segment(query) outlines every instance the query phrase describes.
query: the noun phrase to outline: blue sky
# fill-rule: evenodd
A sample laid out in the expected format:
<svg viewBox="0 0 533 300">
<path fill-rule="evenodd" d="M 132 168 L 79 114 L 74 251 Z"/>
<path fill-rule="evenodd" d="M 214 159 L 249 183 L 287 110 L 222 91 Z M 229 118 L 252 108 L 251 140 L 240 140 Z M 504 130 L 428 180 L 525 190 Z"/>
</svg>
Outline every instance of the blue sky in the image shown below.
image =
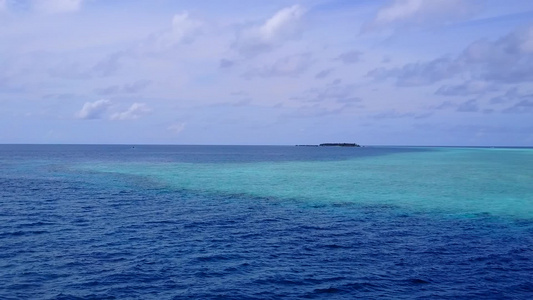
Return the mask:
<svg viewBox="0 0 533 300">
<path fill-rule="evenodd" d="M 325 142 L 355 142 L 367 145 L 410 145 L 533 146 L 533 0 L 337 0 L 204 1 L 152 0 L 0 0 L 0 143 L 110 143 L 143 144 L 315 144 Z"/>
</svg>

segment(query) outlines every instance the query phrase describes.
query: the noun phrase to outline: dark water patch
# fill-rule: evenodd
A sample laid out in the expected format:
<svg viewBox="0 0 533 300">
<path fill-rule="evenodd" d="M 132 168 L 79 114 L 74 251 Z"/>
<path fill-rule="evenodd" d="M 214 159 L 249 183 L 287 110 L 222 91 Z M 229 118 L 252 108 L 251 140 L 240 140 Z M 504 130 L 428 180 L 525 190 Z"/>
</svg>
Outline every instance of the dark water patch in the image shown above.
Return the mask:
<svg viewBox="0 0 533 300">
<path fill-rule="evenodd" d="M 336 249 L 351 248 L 350 246 L 335 244 L 325 244 L 327 245 L 322 245 L 322 247 L 332 249 Z"/>
<path fill-rule="evenodd" d="M 418 278 L 410 278 L 412 279 L 408 279 L 407 282 L 413 284 L 417 285 L 420 284 L 428 284 L 432 283 L 430 281 Z"/>
<path fill-rule="evenodd" d="M 53 162 L 47 165 L 48 171 L 63 170 L 60 162 L 66 160 L 74 162 L 91 160 L 98 161 L 124 161 L 128 162 L 147 161 L 161 163 L 181 162 L 194 163 L 217 163 L 221 161 L 228 163 L 238 163 L 271 162 L 321 160 L 325 161 L 349 159 L 359 157 L 379 156 L 400 153 L 433 151 L 431 148 L 401 147 L 379 147 L 357 148 L 327 147 L 262 146 L 173 146 L 169 145 L 153 146 L 143 145 L 133 148 L 123 145 L 0 145 L 0 158 L 6 154 L 12 160 L 21 160 L 31 158 Z"/>
</svg>

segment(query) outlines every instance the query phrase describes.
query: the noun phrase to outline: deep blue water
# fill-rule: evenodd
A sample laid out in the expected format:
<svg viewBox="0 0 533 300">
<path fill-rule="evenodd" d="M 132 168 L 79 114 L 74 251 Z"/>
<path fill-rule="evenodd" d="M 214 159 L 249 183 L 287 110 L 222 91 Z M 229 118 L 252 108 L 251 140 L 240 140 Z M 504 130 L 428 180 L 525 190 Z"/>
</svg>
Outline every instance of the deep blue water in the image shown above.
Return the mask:
<svg viewBox="0 0 533 300">
<path fill-rule="evenodd" d="M 231 146 L 80 146 L 30 145 L 0 145 L 0 299 L 351 299 L 533 299 L 533 157 L 531 149 L 463 149 L 378 147 L 360 148 L 259 147 Z"/>
</svg>

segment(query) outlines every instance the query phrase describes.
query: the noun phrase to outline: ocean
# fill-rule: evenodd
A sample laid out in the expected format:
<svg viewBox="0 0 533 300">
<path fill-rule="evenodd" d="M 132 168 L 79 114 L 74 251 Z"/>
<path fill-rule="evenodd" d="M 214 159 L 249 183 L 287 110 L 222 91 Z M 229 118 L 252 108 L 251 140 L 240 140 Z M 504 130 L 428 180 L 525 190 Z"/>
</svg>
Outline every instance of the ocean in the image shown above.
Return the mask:
<svg viewBox="0 0 533 300">
<path fill-rule="evenodd" d="M 109 145 L 0 145 L 0 299 L 533 299 L 533 148 L 383 147 L 203 146 Z"/>
</svg>

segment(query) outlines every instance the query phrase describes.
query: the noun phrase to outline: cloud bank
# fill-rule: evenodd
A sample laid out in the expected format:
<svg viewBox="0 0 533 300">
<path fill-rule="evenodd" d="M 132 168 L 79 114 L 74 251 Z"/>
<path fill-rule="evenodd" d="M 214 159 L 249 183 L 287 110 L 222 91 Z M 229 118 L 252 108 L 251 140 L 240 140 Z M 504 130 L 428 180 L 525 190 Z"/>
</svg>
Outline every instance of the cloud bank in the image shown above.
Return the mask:
<svg viewBox="0 0 533 300">
<path fill-rule="evenodd" d="M 141 1 L 75 0 L 0 0 L 0 58 L 0 122 L 14 133 L 0 132 L 0 142 L 82 142 L 90 126 L 106 130 L 106 137 L 96 136 L 88 142 L 133 142 L 197 144 L 232 143 L 311 144 L 332 138 L 355 138 L 362 144 L 386 144 L 390 143 L 423 144 L 445 136 L 444 144 L 470 144 L 470 135 L 456 129 L 473 128 L 487 133 L 474 141 L 480 144 L 516 143 L 522 145 L 533 144 L 533 134 L 524 130 L 532 119 L 533 46 L 532 1 L 462 0 L 288 1 L 284 0 L 207 2 L 203 1 L 157 1 L 157 5 Z M 503 139 L 490 134 L 503 128 L 512 132 Z M 144 128 L 134 135 L 123 134 L 133 128 Z M 38 123 L 43 136 L 31 130 Z M 89 124 L 74 120 L 101 120 Z"/>
<path fill-rule="evenodd" d="M 464 75 L 474 81 L 482 82 L 517 83 L 533 81 L 533 25 L 523 29 L 517 30 L 495 41 L 485 40 L 480 40 L 472 43 L 467 47 L 456 57 L 443 57 L 423 62 L 409 63 L 397 68 L 378 68 L 370 71 L 367 75 L 376 79 L 394 78 L 398 86 L 418 86 L 431 84 L 460 75 Z M 447 93 L 447 88 L 443 88 L 440 93 Z"/>
</svg>

